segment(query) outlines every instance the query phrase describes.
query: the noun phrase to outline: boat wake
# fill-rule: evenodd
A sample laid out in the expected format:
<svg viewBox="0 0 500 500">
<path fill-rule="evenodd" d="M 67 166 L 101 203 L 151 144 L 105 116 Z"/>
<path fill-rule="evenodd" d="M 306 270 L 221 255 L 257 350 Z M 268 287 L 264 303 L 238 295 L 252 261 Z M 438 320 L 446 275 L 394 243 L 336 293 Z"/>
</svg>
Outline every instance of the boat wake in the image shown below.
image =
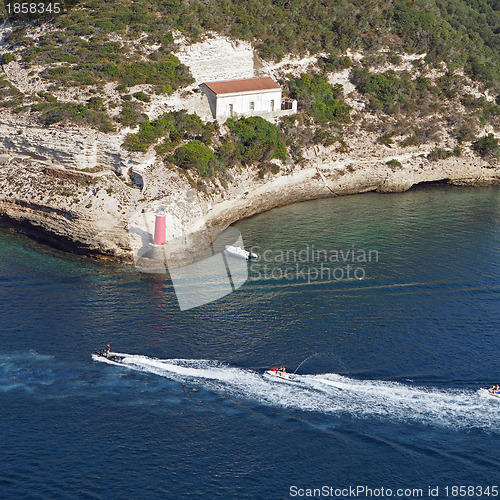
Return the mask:
<svg viewBox="0 0 500 500">
<path fill-rule="evenodd" d="M 389 419 L 455 428 L 479 428 L 497 432 L 500 422 L 500 413 L 496 402 L 480 396 L 476 390 L 441 389 L 403 384 L 398 382 L 354 379 L 336 374 L 308 375 L 295 375 L 296 384 L 280 383 L 256 371 L 232 367 L 216 361 L 179 359 L 156 359 L 145 356 L 113 353 L 124 358 L 118 364 L 127 368 L 166 377 L 179 382 L 203 387 L 229 397 L 248 400 L 271 406 L 336 415 L 345 415 L 355 418 L 368 418 Z M 110 362 L 104 358 L 94 355 L 95 360 Z"/>
</svg>

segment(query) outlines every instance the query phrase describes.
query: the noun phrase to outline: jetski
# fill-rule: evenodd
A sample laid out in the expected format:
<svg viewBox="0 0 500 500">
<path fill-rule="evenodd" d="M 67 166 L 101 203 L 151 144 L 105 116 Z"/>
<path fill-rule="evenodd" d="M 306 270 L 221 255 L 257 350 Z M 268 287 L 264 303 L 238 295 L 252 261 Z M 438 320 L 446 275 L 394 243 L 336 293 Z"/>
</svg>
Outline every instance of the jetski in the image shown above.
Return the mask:
<svg viewBox="0 0 500 500">
<path fill-rule="evenodd" d="M 240 247 L 235 246 L 231 245 L 226 245 L 225 248 L 226 253 L 227 253 L 236 257 L 245 258 L 243 259 L 249 260 L 254 259 L 258 259 L 258 255 L 254 253 L 245 250 Z"/>
<path fill-rule="evenodd" d="M 291 375 L 285 371 L 281 371 L 276 368 L 273 368 L 266 371 L 265 370 L 265 375 L 266 375 L 270 376 L 279 380 L 285 381 L 287 382 L 298 383 L 298 380 L 295 380 L 293 375 Z"/>
<path fill-rule="evenodd" d="M 101 349 L 103 350 L 97 351 L 93 354 L 94 359 L 111 362 L 118 363 L 122 363 L 125 358 L 125 356 L 117 355 L 118 354 L 109 353 L 109 355 L 107 355 L 107 351 L 105 349 Z"/>
<path fill-rule="evenodd" d="M 478 393 L 483 396 L 489 397 L 495 399 L 500 400 L 500 392 L 495 392 L 497 393 L 492 392 L 491 388 L 489 387 L 483 387 L 478 390 Z"/>
</svg>

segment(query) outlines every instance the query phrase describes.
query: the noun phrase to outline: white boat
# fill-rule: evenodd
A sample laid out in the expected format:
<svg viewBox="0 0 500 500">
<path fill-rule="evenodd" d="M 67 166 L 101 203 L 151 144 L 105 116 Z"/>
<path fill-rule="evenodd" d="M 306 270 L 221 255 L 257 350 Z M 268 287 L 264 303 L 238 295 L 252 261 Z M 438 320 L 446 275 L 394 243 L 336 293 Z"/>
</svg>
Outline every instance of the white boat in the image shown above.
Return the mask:
<svg viewBox="0 0 500 500">
<path fill-rule="evenodd" d="M 495 399 L 500 400 L 500 392 L 498 392 L 494 393 L 489 387 L 483 387 L 479 389 L 478 392 L 481 396 L 488 397 Z"/>
<path fill-rule="evenodd" d="M 278 369 L 275 368 L 265 371 L 265 375 L 267 375 L 279 380 L 296 383 L 299 381 L 294 379 L 293 375 L 291 375 L 285 371 L 281 371 Z"/>
<path fill-rule="evenodd" d="M 256 259 L 258 258 L 257 254 L 250 252 L 247 251 L 239 247 L 231 245 L 225 245 L 225 250 L 227 253 L 236 257 L 243 258 L 247 260 Z"/>
</svg>

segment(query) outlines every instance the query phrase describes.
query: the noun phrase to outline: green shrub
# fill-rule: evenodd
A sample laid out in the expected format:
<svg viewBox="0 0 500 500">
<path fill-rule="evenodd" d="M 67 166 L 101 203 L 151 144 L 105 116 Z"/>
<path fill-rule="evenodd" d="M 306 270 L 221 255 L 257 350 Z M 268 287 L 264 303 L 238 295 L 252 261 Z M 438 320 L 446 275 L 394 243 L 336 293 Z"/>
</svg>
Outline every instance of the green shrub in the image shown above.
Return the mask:
<svg viewBox="0 0 500 500">
<path fill-rule="evenodd" d="M 449 157 L 454 156 L 460 156 L 461 154 L 461 150 L 458 146 L 452 150 L 448 150 L 440 148 L 436 148 L 431 151 L 427 156 L 428 159 L 432 161 L 449 158 Z"/>
<path fill-rule="evenodd" d="M 77 63 L 73 66 L 62 65 L 47 69 L 41 73 L 42 77 L 67 85 L 91 85 L 104 81 L 117 81 L 122 88 L 142 84 L 163 85 L 166 90 L 179 88 L 194 82 L 187 67 L 181 64 L 175 56 L 164 51 L 156 53 L 155 61 L 133 60 L 139 58 L 132 56 L 123 57 L 123 50 L 119 42 L 110 42 L 99 36 L 95 36 L 88 41 L 81 39 L 83 33 L 79 32 L 77 36 L 67 36 L 62 40 L 62 33 L 57 31 L 43 37 L 39 47 L 31 47 L 24 52 L 24 60 L 41 64 L 49 64 L 56 62 Z M 99 24 L 104 31 L 114 31 L 110 24 Z M 147 99 L 145 93 L 138 93 L 137 99 Z M 99 11 L 102 7 L 94 3 L 93 7 Z M 86 11 L 92 19 L 92 11 L 86 10 Z M 135 3 L 129 8 L 134 8 Z M 69 33 L 71 28 L 66 28 Z"/>
<path fill-rule="evenodd" d="M 125 126 L 132 127 L 144 122 L 147 118 L 147 115 L 143 114 L 141 105 L 137 103 L 131 103 L 126 101 L 121 110 L 119 117 L 117 118 L 118 122 Z"/>
<path fill-rule="evenodd" d="M 345 123 L 350 121 L 350 108 L 342 102 L 343 91 L 343 87 L 338 84 L 334 86 L 330 85 L 325 77 L 315 75 L 303 74 L 299 77 L 290 79 L 288 83 L 290 94 L 293 98 L 297 99 L 299 108 L 305 111 L 314 118 L 316 122 L 321 123 L 335 122 L 336 123 Z"/>
<path fill-rule="evenodd" d="M 395 142 L 392 139 L 392 138 L 395 134 L 394 130 L 393 132 L 388 132 L 377 138 L 377 142 L 378 142 L 387 146 L 389 146 Z"/>
<path fill-rule="evenodd" d="M 165 85 L 156 86 L 155 93 L 159 95 L 164 94 L 171 95 L 173 92 L 174 91 L 171 85 L 169 84 Z"/>
<path fill-rule="evenodd" d="M 201 175 L 205 177 L 209 174 L 209 163 L 214 158 L 214 154 L 212 150 L 204 145 L 198 140 L 193 140 L 180 147 L 174 152 L 173 159 L 178 166 L 185 169 L 194 168 L 198 169 Z"/>
<path fill-rule="evenodd" d="M 105 111 L 106 109 L 105 104 L 104 106 L 103 98 L 96 96 L 92 96 L 87 102 L 87 107 L 90 109 L 98 111 Z"/>
<path fill-rule="evenodd" d="M 333 72 L 342 70 L 348 68 L 352 66 L 352 61 L 349 57 L 345 56 L 338 56 L 334 54 L 331 54 L 327 57 L 320 57 L 319 60 L 320 65 L 324 71 L 329 72 Z"/>
<path fill-rule="evenodd" d="M 150 96 L 141 91 L 133 94 L 133 98 L 134 97 L 139 100 L 145 102 L 150 102 L 151 100 Z"/>
<path fill-rule="evenodd" d="M 415 82 L 417 90 L 421 92 L 428 89 L 430 86 L 430 80 L 427 78 L 423 76 L 418 76 L 415 80 Z"/>
<path fill-rule="evenodd" d="M 0 61 L 0 63 L 3 64 L 7 64 L 15 60 L 15 58 L 13 54 L 11 53 L 5 53 L 1 56 Z"/>
<path fill-rule="evenodd" d="M 394 102 L 400 82 L 399 79 L 394 71 L 389 71 L 383 74 L 368 74 L 365 80 L 361 81 L 358 85 L 359 90 L 363 93 L 372 94 L 375 98 L 384 103 L 390 103 Z"/>
<path fill-rule="evenodd" d="M 15 107 L 22 103 L 24 96 L 22 92 L 21 92 L 9 82 L 0 75 L 0 106 L 5 107 Z"/>
<path fill-rule="evenodd" d="M 399 35 L 413 40 L 416 33 L 432 30 L 436 22 L 436 20 L 432 14 L 417 7 L 417 4 L 405 3 L 398 3 L 394 10 L 394 18 L 395 32 Z M 414 47 L 422 50 L 425 47 Z"/>
<path fill-rule="evenodd" d="M 402 165 L 399 161 L 395 159 L 392 159 L 386 162 L 386 164 L 393 170 L 397 169 L 402 167 Z"/>
<path fill-rule="evenodd" d="M 125 139 L 123 146 L 130 151 L 139 152 L 146 152 L 153 143 L 159 138 L 161 134 L 154 124 L 148 121 L 150 120 L 146 120 L 140 124 L 139 132 L 135 134 L 128 134 Z"/>
<path fill-rule="evenodd" d="M 370 109 L 375 112 L 383 112 L 393 115 L 403 112 L 410 115 L 418 114 L 425 115 L 432 111 L 432 106 L 440 106 L 443 99 L 451 99 L 456 86 L 453 79 L 439 80 L 440 87 L 433 86 L 430 80 L 422 76 L 412 79 L 412 75 L 408 71 L 403 71 L 399 74 L 392 70 L 381 73 L 373 73 L 365 68 L 356 68 L 352 74 L 352 81 L 359 91 L 367 96 Z"/>
<path fill-rule="evenodd" d="M 103 132 L 110 132 L 114 131 L 114 127 L 109 117 L 103 112 L 94 110 L 83 104 L 55 102 L 43 102 L 32 105 L 31 110 L 37 112 L 41 112 L 38 119 L 43 125 L 49 125 L 67 120 L 76 123 L 83 123 L 95 128 Z"/>
<path fill-rule="evenodd" d="M 134 152 L 141 152 L 146 153 L 150 145 L 151 144 L 146 144 L 141 141 L 141 136 L 138 134 L 128 134 L 125 138 L 122 146 L 129 151 Z"/>
<path fill-rule="evenodd" d="M 170 151 L 184 139 L 195 139 L 200 140 L 208 144 L 211 140 L 212 133 L 218 129 L 214 124 L 204 124 L 198 116 L 193 114 L 188 114 L 185 110 L 170 112 L 163 115 L 150 123 L 145 114 L 138 116 L 138 111 L 133 104 L 128 103 L 123 108 L 119 120 L 124 119 L 122 123 L 131 125 L 134 120 L 140 121 L 144 120 L 140 125 L 139 133 L 133 134 L 128 134 L 125 139 L 123 146 L 130 151 L 146 152 L 150 146 L 162 138 L 161 144 L 158 144 L 157 152 L 161 155 Z"/>
<path fill-rule="evenodd" d="M 120 81 L 124 86 L 129 87 L 141 84 L 163 85 L 170 84 L 174 89 L 186 86 L 195 80 L 190 76 L 189 71 L 174 55 L 167 55 L 165 59 L 157 62 L 137 61 L 123 67 L 123 70 L 120 76 Z"/>
<path fill-rule="evenodd" d="M 480 138 L 474 142 L 472 146 L 474 151 L 479 155 L 483 157 L 488 156 L 498 156 L 500 152 L 498 139 L 496 139 L 492 133 L 487 135 Z"/>
<path fill-rule="evenodd" d="M 235 157 L 243 163 L 248 164 L 265 161 L 274 158 L 286 159 L 287 151 L 283 135 L 277 126 L 267 121 L 260 117 L 250 117 L 237 120 L 229 119 L 226 123 L 232 133 L 235 137 Z"/>
<path fill-rule="evenodd" d="M 37 95 L 42 99 L 49 102 L 57 102 L 57 97 L 56 97 L 49 93 L 43 91 L 39 91 Z"/>
<path fill-rule="evenodd" d="M 259 168 L 258 177 L 262 179 L 265 175 L 267 173 L 277 174 L 280 170 L 280 169 L 279 165 L 275 164 L 276 163 L 265 161 L 267 162 L 262 162 L 259 164 Z"/>
</svg>

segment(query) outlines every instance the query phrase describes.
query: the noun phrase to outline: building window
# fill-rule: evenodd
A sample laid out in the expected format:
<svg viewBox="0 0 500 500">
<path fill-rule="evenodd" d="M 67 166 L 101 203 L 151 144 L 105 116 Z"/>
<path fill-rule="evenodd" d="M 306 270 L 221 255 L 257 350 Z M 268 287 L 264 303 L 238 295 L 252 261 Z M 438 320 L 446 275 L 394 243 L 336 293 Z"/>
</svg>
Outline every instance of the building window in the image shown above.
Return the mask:
<svg viewBox="0 0 500 500">
<path fill-rule="evenodd" d="M 273 100 L 271 100 L 270 105 L 270 111 L 273 112 L 274 112 L 275 106 L 275 101 Z"/>
<path fill-rule="evenodd" d="M 231 116 L 232 118 L 233 114 L 233 104 L 229 104 L 229 116 Z"/>
<path fill-rule="evenodd" d="M 252 100 L 249 105 L 249 107 L 250 111 L 254 111 L 255 107 L 255 104 Z"/>
</svg>

